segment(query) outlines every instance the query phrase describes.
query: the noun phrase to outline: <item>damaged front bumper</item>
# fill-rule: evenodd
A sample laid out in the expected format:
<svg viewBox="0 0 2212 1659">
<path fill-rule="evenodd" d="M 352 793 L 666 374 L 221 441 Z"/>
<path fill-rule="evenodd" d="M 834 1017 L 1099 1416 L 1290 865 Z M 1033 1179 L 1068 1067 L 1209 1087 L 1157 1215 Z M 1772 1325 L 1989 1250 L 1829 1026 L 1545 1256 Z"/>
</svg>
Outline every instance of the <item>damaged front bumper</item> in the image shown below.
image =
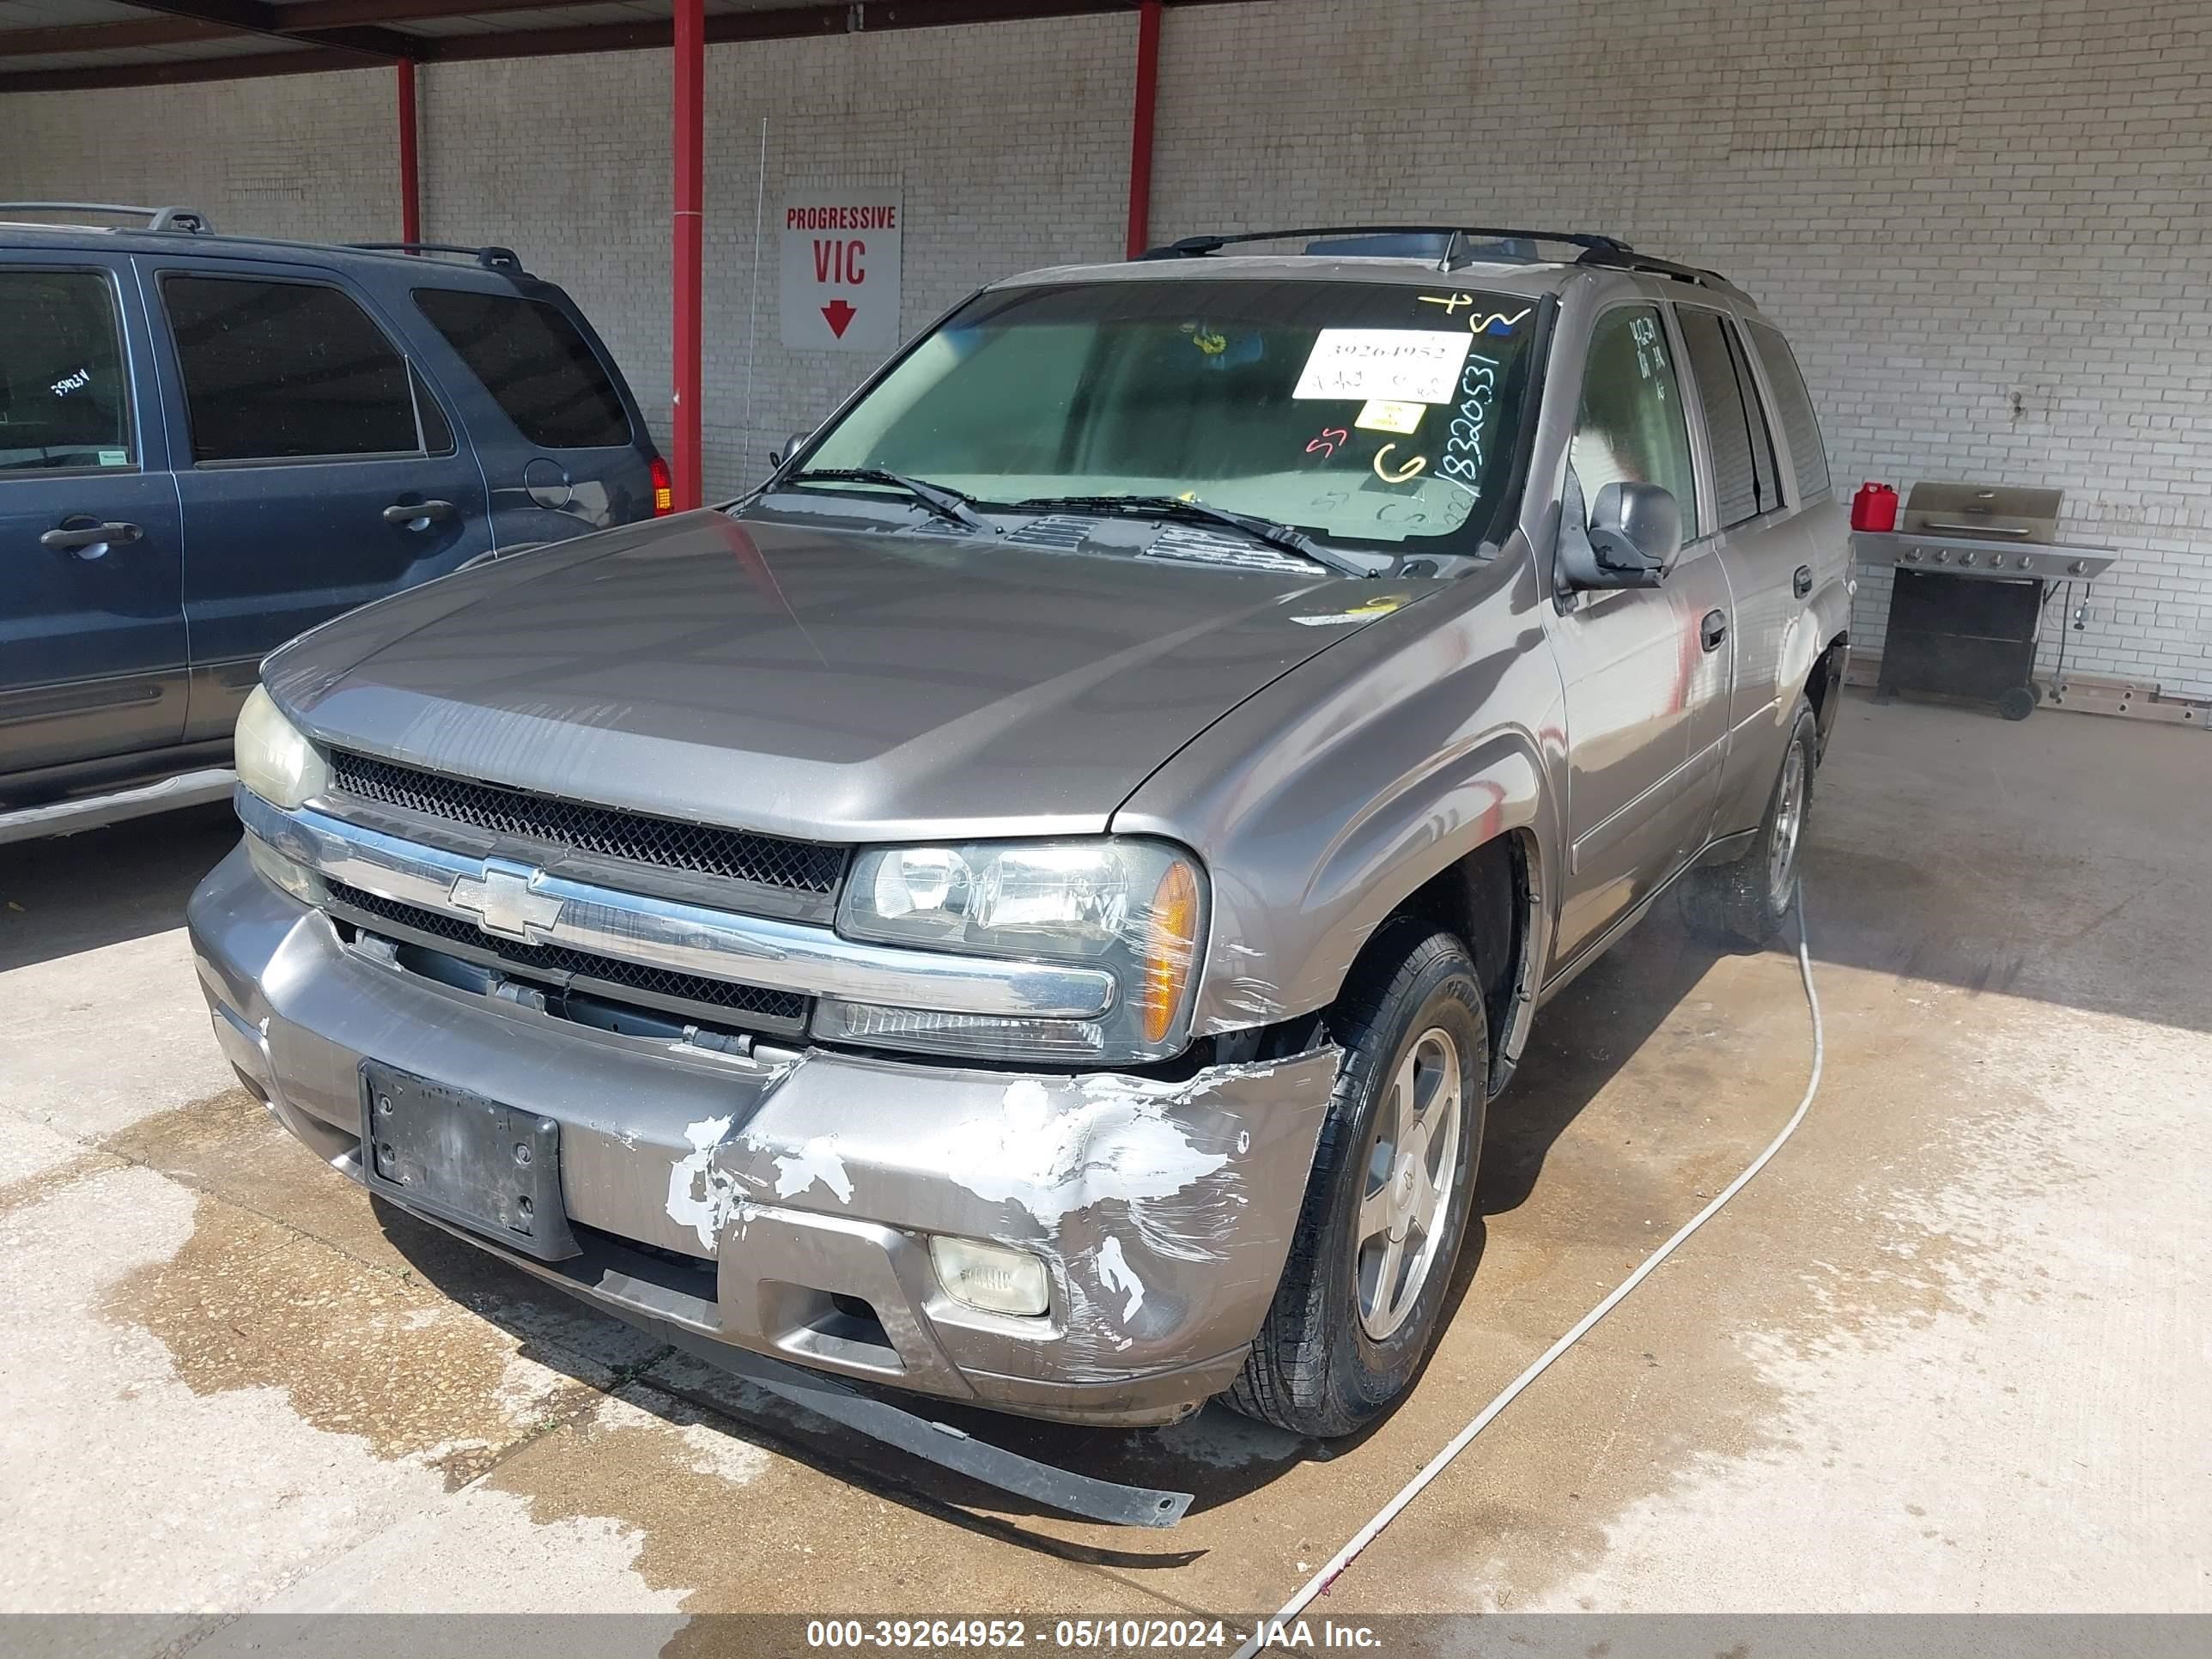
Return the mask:
<svg viewBox="0 0 2212 1659">
<path fill-rule="evenodd" d="M 820 1370 L 1030 1415 L 1120 1425 L 1173 1421 L 1233 1380 L 1267 1311 L 1285 1261 L 1339 1061 L 1334 1048 L 1276 1060 L 1206 1067 L 1176 1083 L 1120 1073 L 1020 1074 L 760 1044 L 748 1055 L 599 1030 L 423 977 L 343 940 L 331 921 L 256 873 L 241 847 L 203 882 L 188 910 L 191 939 L 217 1036 L 241 1078 L 299 1139 L 358 1181 L 363 1061 L 380 1063 L 554 1120 L 559 1126 L 561 1194 L 582 1253 L 553 1264 L 532 1261 L 481 1233 L 471 1241 L 611 1310 Z M 1042 1259 L 1050 1283 L 1050 1309 L 1036 1317 L 986 1313 L 954 1298 L 938 1280 L 927 1243 L 934 1236 L 1003 1243 Z"/>
</svg>

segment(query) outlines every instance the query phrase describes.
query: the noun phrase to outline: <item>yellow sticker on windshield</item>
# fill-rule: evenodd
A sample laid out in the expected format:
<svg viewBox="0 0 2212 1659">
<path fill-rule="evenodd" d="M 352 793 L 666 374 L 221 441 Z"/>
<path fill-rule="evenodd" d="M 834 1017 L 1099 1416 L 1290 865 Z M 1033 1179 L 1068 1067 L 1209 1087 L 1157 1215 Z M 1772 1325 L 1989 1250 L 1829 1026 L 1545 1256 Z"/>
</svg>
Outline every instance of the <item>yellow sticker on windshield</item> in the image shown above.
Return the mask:
<svg viewBox="0 0 2212 1659">
<path fill-rule="evenodd" d="M 1380 399 L 1367 401 L 1352 422 L 1358 428 L 1409 435 L 1417 430 L 1425 412 L 1425 405 L 1415 403 Z"/>
</svg>

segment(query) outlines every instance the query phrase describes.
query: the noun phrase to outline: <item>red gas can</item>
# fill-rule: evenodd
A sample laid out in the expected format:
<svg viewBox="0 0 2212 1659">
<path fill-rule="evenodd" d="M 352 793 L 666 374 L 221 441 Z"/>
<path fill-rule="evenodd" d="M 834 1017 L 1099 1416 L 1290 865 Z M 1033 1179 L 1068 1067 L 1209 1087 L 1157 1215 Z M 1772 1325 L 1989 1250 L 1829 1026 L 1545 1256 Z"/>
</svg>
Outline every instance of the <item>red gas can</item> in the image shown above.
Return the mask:
<svg viewBox="0 0 2212 1659">
<path fill-rule="evenodd" d="M 1894 530 L 1899 506 L 1897 493 L 1887 484 L 1869 481 L 1863 483 L 1855 495 L 1850 513 L 1850 526 L 1855 531 L 1888 532 Z"/>
</svg>

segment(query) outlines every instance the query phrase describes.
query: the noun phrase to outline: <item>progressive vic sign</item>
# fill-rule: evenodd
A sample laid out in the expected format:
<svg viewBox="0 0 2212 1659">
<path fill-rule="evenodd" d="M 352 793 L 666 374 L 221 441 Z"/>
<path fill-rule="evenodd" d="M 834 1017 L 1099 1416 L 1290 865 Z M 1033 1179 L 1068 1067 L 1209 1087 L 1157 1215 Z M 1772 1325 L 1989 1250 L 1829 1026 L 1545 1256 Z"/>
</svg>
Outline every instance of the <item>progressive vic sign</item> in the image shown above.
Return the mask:
<svg viewBox="0 0 2212 1659">
<path fill-rule="evenodd" d="M 781 206 L 780 307 L 783 343 L 791 349 L 842 350 L 887 355 L 897 343 L 900 295 L 902 193 L 879 191 L 812 193 L 788 198 Z"/>
</svg>

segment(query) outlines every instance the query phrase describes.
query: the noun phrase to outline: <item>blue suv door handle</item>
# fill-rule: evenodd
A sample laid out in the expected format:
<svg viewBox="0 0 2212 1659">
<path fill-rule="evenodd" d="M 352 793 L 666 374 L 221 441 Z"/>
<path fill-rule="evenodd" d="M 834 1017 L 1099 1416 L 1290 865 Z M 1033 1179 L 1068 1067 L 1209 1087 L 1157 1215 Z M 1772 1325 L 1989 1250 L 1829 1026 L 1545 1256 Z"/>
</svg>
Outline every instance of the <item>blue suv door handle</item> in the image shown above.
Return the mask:
<svg viewBox="0 0 2212 1659">
<path fill-rule="evenodd" d="M 415 503 L 398 503 L 384 508 L 382 516 L 386 523 L 420 531 L 428 529 L 432 523 L 454 518 L 459 512 L 453 502 L 439 500 L 430 500 Z"/>
<path fill-rule="evenodd" d="M 46 548 L 70 552 L 82 560 L 95 560 L 104 556 L 110 545 L 125 545 L 141 540 L 144 532 L 139 525 L 124 522 L 100 522 L 80 517 L 64 521 L 61 526 L 47 531 L 40 538 L 41 544 Z"/>
</svg>

